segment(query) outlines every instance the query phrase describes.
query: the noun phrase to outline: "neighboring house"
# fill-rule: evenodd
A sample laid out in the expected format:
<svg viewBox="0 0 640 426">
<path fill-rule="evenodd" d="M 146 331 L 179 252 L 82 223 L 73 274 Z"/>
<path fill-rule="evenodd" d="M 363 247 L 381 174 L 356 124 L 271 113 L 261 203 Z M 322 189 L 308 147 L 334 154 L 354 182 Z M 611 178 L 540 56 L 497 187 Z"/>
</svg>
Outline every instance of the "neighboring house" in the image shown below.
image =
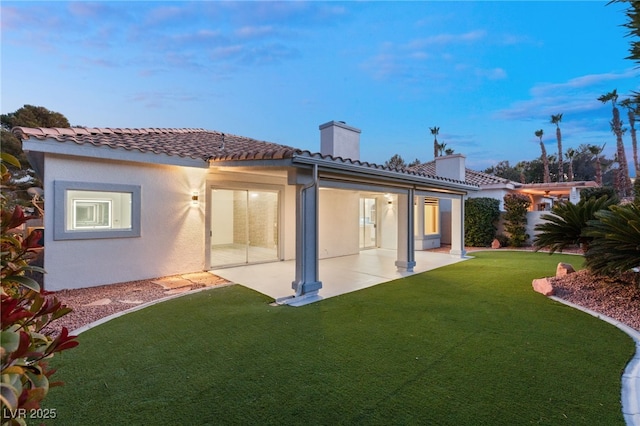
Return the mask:
<svg viewBox="0 0 640 426">
<path fill-rule="evenodd" d="M 315 294 L 323 286 L 318 277 L 318 259 L 356 254 L 372 246 L 396 250 L 395 264 L 399 270 L 411 271 L 415 265 L 414 225 L 423 236 L 428 221 L 451 242 L 451 255 L 464 256 L 464 197 L 479 188 L 461 179 L 391 169 L 359 160 L 359 130 L 335 120 L 321 125 L 321 153 L 313 153 L 283 145 L 199 129 L 14 128 L 12 132 L 23 140 L 23 148 L 44 183 L 45 205 L 45 289 L 52 290 L 87 287 L 239 265 L 295 259 L 295 276 L 291 278 L 295 298 Z M 450 209 L 445 233 L 440 227 L 439 217 L 432 218 L 433 204 L 444 203 Z"/>
<path fill-rule="evenodd" d="M 553 203 L 562 200 L 568 200 L 573 203 L 577 203 L 580 199 L 580 192 L 588 188 L 599 187 L 595 181 L 583 181 L 524 184 L 474 170 L 465 167 L 464 181 L 479 186 L 480 190 L 469 195 L 470 198 L 485 197 L 494 198 L 500 201 L 500 210 L 504 210 L 504 196 L 509 193 L 520 193 L 528 195 L 532 201 L 530 211 L 549 211 L 553 207 Z M 449 156 L 438 157 L 435 161 L 420 164 L 409 169 L 420 173 L 442 175 L 436 169 L 437 163 L 441 163 L 449 157 L 462 156 L 456 154 Z"/>
<path fill-rule="evenodd" d="M 531 201 L 531 206 L 527 218 L 527 232 L 530 236 L 534 236 L 534 229 L 535 225 L 542 222 L 541 215 L 551 210 L 555 201 L 566 200 L 576 204 L 580 199 L 580 192 L 588 188 L 599 187 L 595 181 L 587 181 L 523 184 L 485 173 L 466 168 L 464 164 L 464 156 L 457 154 L 446 156 L 438 157 L 433 161 L 417 165 L 409 169 L 418 173 L 431 174 L 456 178 L 478 186 L 481 190 L 469 194 L 469 198 L 487 197 L 499 200 L 500 204 L 500 210 L 504 212 L 504 195 L 511 193 L 519 193 L 527 195 Z M 448 175 L 447 172 L 452 173 L 455 175 Z M 442 214 L 446 215 L 446 208 Z M 450 166 L 456 164 L 455 168 Z"/>
<path fill-rule="evenodd" d="M 580 201 L 580 194 L 584 189 L 599 187 L 597 183 L 593 181 L 575 181 L 573 182 L 558 182 L 544 183 L 522 184 L 517 184 L 516 191 L 530 196 L 532 200 L 531 211 L 550 211 L 556 201 L 569 201 L 575 204 Z"/>
</svg>

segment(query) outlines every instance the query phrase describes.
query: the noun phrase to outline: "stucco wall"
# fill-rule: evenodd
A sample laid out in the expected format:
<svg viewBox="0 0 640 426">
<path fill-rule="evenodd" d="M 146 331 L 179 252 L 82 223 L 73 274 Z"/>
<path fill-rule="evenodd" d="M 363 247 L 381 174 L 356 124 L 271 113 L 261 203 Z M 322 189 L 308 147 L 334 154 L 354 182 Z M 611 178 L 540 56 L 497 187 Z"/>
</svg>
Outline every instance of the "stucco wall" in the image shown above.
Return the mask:
<svg viewBox="0 0 640 426">
<path fill-rule="evenodd" d="M 204 227 L 205 203 L 201 202 L 196 207 L 191 204 L 191 192 L 198 191 L 202 197 L 207 169 L 203 169 L 121 162 L 108 160 L 76 159 L 47 153 L 45 175 L 46 210 L 53 209 L 53 180 L 136 185 L 141 185 L 141 237 L 130 238 L 53 241 L 53 214 L 47 214 L 45 222 L 45 289 L 52 290 L 79 288 L 204 270 Z"/>
<path fill-rule="evenodd" d="M 398 246 L 398 238 L 397 234 L 398 224 L 398 213 L 397 215 L 398 198 L 396 195 L 392 195 L 389 200 L 379 196 L 379 202 L 380 208 L 378 209 L 379 213 L 378 221 L 380 230 L 379 235 L 379 247 L 386 249 L 396 250 Z"/>
<path fill-rule="evenodd" d="M 329 189 L 320 191 L 319 214 L 320 218 L 319 229 L 319 258 L 325 258 L 355 254 L 359 254 L 359 194 L 354 191 Z"/>
<path fill-rule="evenodd" d="M 451 231 L 452 233 L 452 203 L 450 199 L 443 198 L 439 200 L 439 205 L 441 214 L 440 221 L 440 243 L 448 245 L 452 244 Z"/>
</svg>

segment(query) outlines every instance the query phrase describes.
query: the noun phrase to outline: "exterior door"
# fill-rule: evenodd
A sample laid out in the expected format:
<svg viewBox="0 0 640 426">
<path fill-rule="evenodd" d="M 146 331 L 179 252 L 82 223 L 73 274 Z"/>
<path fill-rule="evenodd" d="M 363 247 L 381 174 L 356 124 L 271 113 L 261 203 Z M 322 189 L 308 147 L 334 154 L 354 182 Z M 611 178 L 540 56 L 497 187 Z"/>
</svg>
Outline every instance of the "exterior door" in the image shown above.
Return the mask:
<svg viewBox="0 0 640 426">
<path fill-rule="evenodd" d="M 377 247 L 377 207 L 376 198 L 360 197 L 360 215 L 360 249 L 368 249 Z"/>
<path fill-rule="evenodd" d="M 229 266 L 272 261 L 278 260 L 279 247 L 278 210 L 279 202 L 278 191 L 263 191 L 228 189 L 212 189 L 211 200 L 211 267 Z"/>
</svg>

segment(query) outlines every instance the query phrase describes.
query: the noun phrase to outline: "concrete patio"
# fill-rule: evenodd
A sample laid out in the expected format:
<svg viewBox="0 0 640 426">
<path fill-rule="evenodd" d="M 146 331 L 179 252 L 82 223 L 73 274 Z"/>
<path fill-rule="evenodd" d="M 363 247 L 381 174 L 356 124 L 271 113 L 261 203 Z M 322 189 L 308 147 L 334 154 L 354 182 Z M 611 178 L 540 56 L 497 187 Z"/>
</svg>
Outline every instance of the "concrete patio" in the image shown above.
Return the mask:
<svg viewBox="0 0 640 426">
<path fill-rule="evenodd" d="M 288 303 L 292 306 L 300 306 L 317 301 L 373 286 L 382 283 L 456 263 L 467 259 L 445 253 L 441 253 L 430 251 L 415 251 L 416 266 L 413 273 L 407 272 L 398 272 L 394 263 L 396 258 L 396 250 L 378 249 L 360 251 L 361 254 L 320 260 L 320 279 L 323 285 L 316 297 L 306 298 L 298 302 Z M 212 273 L 228 280 L 252 289 L 276 299 L 281 299 L 293 295 L 291 284 L 295 276 L 295 261 L 283 261 L 211 270 Z"/>
</svg>

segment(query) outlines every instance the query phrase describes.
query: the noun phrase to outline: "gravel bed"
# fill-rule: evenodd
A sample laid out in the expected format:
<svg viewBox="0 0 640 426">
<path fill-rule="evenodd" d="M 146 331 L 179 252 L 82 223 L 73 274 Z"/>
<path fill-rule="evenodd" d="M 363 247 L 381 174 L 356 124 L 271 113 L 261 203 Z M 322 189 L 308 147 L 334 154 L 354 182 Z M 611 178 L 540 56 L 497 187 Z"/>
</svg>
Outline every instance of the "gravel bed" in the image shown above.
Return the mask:
<svg viewBox="0 0 640 426">
<path fill-rule="evenodd" d="M 640 288 L 633 281 L 635 273 L 631 272 L 624 275 L 618 280 L 602 277 L 595 277 L 586 270 L 581 270 L 563 277 L 549 279 L 555 291 L 555 295 L 560 298 L 610 317 L 640 331 Z"/>
<path fill-rule="evenodd" d="M 51 324 L 48 328 L 58 330 L 64 327 L 71 331 L 113 314 L 124 311 L 148 302 L 172 297 L 176 292 L 153 282 L 158 280 L 144 280 L 77 289 L 56 291 L 52 293 L 64 304 L 72 308 L 72 312 L 60 318 Z M 179 290 L 188 291 L 205 287 L 205 285 L 196 282 L 187 287 L 183 287 Z M 229 284 L 223 279 L 218 277 L 216 285 Z"/>
</svg>

